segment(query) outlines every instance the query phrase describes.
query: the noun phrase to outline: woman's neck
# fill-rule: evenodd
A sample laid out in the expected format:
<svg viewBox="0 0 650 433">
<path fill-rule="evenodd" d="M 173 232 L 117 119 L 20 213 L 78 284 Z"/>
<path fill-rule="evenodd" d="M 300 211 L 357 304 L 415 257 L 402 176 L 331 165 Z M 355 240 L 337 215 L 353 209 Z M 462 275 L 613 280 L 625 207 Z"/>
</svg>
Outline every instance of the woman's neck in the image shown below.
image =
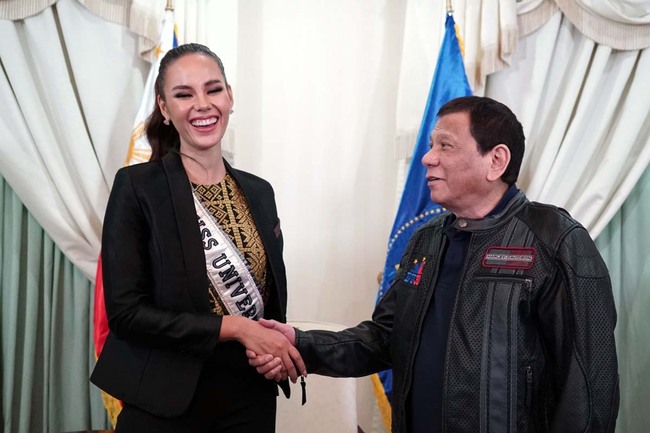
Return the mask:
<svg viewBox="0 0 650 433">
<path fill-rule="evenodd" d="M 181 148 L 180 153 L 182 162 L 185 170 L 191 182 L 198 184 L 206 184 L 206 185 L 219 183 L 226 176 L 226 169 L 221 154 L 220 147 L 217 147 L 218 152 L 213 151 L 199 152 L 188 152 Z"/>
</svg>

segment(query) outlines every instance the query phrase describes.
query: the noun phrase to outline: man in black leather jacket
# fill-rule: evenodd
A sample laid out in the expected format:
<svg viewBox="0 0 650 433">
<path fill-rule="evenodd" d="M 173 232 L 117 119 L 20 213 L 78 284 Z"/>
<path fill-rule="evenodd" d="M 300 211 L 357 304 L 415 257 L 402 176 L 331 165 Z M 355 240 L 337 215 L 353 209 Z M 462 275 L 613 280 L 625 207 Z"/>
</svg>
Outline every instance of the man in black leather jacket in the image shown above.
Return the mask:
<svg viewBox="0 0 650 433">
<path fill-rule="evenodd" d="M 441 108 L 438 121 L 431 135 L 431 149 L 423 158 L 432 200 L 450 210 L 421 227 L 412 237 L 392 285 L 376 307 L 371 320 L 339 332 L 317 331 L 303 332 L 275 322 L 264 323 L 286 334 L 301 352 L 309 372 L 337 377 L 366 375 L 388 368 L 393 368 L 392 429 L 394 433 L 445 432 L 449 433 L 614 432 L 618 408 L 618 373 L 614 334 L 616 314 L 608 271 L 587 231 L 562 208 L 531 202 L 515 186 L 524 151 L 524 131 L 515 116 L 506 106 L 488 98 L 464 97 L 450 101 Z M 251 355 L 250 363 L 269 378 L 278 374 L 278 361 Z"/>
</svg>

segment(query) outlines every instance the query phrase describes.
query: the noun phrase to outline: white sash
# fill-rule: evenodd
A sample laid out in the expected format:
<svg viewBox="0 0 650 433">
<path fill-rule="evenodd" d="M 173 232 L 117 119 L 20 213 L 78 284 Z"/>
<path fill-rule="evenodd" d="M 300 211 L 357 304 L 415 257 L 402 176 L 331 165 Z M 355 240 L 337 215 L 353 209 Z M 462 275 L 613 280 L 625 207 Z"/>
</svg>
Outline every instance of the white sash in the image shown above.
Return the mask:
<svg viewBox="0 0 650 433">
<path fill-rule="evenodd" d="M 225 307 L 230 315 L 239 315 L 256 320 L 263 317 L 264 311 L 263 299 L 246 262 L 244 258 L 228 236 L 219 226 L 201 202 L 196 192 L 192 192 L 204 249 L 207 274 Z"/>
</svg>

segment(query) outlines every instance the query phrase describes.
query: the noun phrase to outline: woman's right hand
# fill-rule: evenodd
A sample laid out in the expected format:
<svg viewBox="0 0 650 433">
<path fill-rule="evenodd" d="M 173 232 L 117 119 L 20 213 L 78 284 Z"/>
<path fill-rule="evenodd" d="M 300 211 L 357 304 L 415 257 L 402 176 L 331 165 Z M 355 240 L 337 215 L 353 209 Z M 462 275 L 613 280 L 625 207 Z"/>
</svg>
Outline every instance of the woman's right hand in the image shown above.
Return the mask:
<svg viewBox="0 0 650 433">
<path fill-rule="evenodd" d="M 243 344 L 247 350 L 259 355 L 271 355 L 275 358 L 279 358 L 282 363 L 282 367 L 279 372 L 275 373 L 272 378 L 277 378 L 280 372 L 284 371 L 295 384 L 299 375 L 306 375 L 306 368 L 303 360 L 298 351 L 292 344 L 286 336 L 278 330 L 268 328 L 255 321 L 245 318 L 237 316 L 224 316 L 222 323 L 220 340 L 224 341 L 234 339 Z"/>
<path fill-rule="evenodd" d="M 269 354 L 258 354 L 248 349 L 246 352 L 249 359 L 249 365 L 256 368 L 256 371 L 268 379 L 273 379 L 277 381 L 283 380 L 287 378 L 287 372 L 283 369 L 282 360 Z M 287 324 L 278 322 L 274 320 L 260 319 L 259 323 L 268 329 L 272 329 L 281 333 L 288 339 L 291 344 L 295 346 L 296 336 L 295 328 Z M 307 376 L 306 370 L 302 370 L 302 376 Z"/>
</svg>

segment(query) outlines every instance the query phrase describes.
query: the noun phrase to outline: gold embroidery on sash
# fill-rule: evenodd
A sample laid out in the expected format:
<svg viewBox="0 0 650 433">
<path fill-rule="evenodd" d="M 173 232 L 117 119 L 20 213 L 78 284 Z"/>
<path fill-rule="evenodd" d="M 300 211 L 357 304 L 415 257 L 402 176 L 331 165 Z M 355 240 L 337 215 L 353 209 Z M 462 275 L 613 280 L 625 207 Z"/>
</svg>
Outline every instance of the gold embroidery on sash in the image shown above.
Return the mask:
<svg viewBox="0 0 650 433">
<path fill-rule="evenodd" d="M 202 203 L 214 218 L 221 228 L 228 236 L 243 255 L 249 266 L 260 291 L 265 305 L 268 299 L 270 282 L 267 267 L 267 261 L 266 252 L 256 227 L 246 199 L 239 187 L 229 173 L 223 180 L 217 184 L 208 185 L 192 184 Z M 220 315 L 228 314 L 211 283 L 208 292 L 209 292 L 211 311 Z"/>
</svg>

